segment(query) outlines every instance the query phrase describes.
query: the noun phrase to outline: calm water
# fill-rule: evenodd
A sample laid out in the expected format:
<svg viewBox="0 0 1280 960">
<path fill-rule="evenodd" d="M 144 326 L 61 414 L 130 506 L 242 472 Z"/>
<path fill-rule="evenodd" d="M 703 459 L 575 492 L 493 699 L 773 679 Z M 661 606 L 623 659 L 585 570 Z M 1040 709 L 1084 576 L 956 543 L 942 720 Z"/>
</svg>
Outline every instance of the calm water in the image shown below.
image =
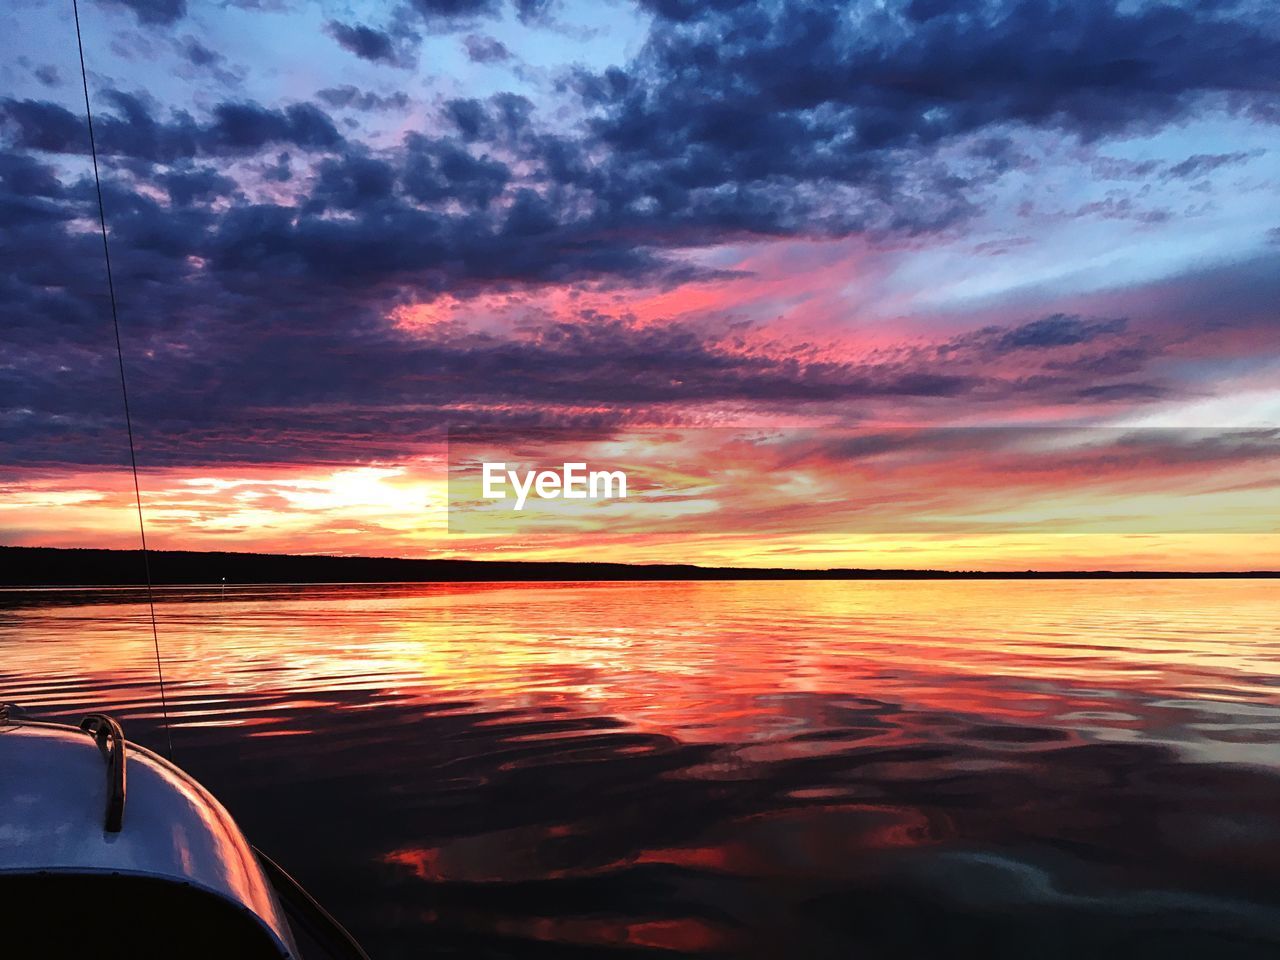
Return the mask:
<svg viewBox="0 0 1280 960">
<path fill-rule="evenodd" d="M 221 796 L 253 840 L 295 872 L 380 957 L 584 957 L 706 955 L 749 957 L 1109 957 L 1276 957 L 1280 952 L 1280 584 L 1273 582 L 712 583 L 348 586 L 163 590 L 158 608 L 178 760 Z M 0 592 L 0 696 L 53 718 L 110 708 L 141 743 L 160 746 L 150 635 L 136 591 Z"/>
</svg>

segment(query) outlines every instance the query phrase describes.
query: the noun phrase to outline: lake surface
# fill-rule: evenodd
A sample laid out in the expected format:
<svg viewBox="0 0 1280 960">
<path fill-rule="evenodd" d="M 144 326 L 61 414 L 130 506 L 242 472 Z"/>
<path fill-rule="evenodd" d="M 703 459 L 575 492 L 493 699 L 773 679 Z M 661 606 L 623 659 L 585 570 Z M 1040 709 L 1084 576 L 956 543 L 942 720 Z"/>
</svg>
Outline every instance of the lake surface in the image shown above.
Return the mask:
<svg viewBox="0 0 1280 960">
<path fill-rule="evenodd" d="M 1280 956 L 1280 584 L 1275 581 L 742 582 L 738 583 L 488 584 L 160 589 L 157 608 L 177 760 L 222 798 L 253 841 L 290 869 L 379 957 L 613 957 L 617 956 L 852 957 L 1265 957 Z M 132 739 L 162 749 L 152 644 L 142 595 L 134 590 L 0 591 L 0 696 L 47 718 L 71 718 L 101 708 L 117 714 Z"/>
</svg>

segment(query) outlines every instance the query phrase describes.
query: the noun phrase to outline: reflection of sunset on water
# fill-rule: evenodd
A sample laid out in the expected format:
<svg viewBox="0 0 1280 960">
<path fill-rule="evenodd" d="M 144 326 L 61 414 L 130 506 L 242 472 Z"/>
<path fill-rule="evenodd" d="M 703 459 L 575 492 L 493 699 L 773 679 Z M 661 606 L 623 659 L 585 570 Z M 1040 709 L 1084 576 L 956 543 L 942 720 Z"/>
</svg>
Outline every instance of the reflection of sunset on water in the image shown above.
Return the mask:
<svg viewBox="0 0 1280 960">
<path fill-rule="evenodd" d="M 501 709 L 548 705 L 573 714 L 610 715 L 632 727 L 696 742 L 766 743 L 823 728 L 827 721 L 816 708 L 835 695 L 982 717 L 1087 727 L 1109 736 L 1140 722 L 1133 699 L 1179 698 L 1152 713 L 1171 725 L 1197 717 L 1198 743 L 1217 702 L 1224 697 L 1265 704 L 1274 696 L 1275 648 L 1258 640 L 1276 637 L 1274 587 L 1266 581 L 852 582 L 457 584 L 232 589 L 223 600 L 215 589 L 162 589 L 158 612 L 172 708 L 179 726 L 243 725 L 265 732 L 298 712 L 323 705 L 325 693 L 367 693 L 372 700 L 433 704 L 459 699 Z M 60 708 L 84 701 L 84 690 L 101 689 L 124 706 L 140 710 L 150 698 L 153 668 L 139 633 L 141 611 L 134 591 L 93 592 L 93 606 L 18 608 L 23 629 L 57 638 L 57 644 L 26 641 L 7 652 L 7 669 L 37 686 L 36 705 Z M 256 707 L 237 705 L 245 697 L 274 699 Z"/>
<path fill-rule="evenodd" d="M 1116 926 L 1116 937 L 1172 895 L 1186 899 L 1185 933 L 1215 943 L 1225 923 L 1280 942 L 1280 912 L 1257 892 L 1280 860 L 1275 798 L 1280 794 L 1280 624 L 1274 586 L 1265 580 L 897 581 L 333 585 L 160 589 L 157 608 L 176 752 L 182 763 L 217 791 L 250 832 L 268 834 L 375 938 L 536 944 L 778 956 L 795 943 L 880 943 L 872 918 L 885 910 L 930 911 L 947 902 L 965 924 L 989 911 L 1032 908 L 1077 938 Z M 5 591 L 0 632 L 2 695 L 44 715 L 111 709 L 143 743 L 161 737 L 149 630 L 139 590 Z M 848 898 L 874 906 L 854 931 L 843 927 Z M 313 821 L 345 825 L 317 847 Z"/>
</svg>

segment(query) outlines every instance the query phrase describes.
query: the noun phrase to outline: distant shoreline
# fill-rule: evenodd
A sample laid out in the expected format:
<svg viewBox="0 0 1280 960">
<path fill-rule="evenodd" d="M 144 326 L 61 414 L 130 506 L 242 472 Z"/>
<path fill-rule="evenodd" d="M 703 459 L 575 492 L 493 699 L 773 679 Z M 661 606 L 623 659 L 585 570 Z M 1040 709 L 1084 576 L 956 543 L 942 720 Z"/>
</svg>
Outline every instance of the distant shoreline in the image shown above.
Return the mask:
<svg viewBox="0 0 1280 960">
<path fill-rule="evenodd" d="M 707 567 L 688 564 L 647 564 L 419 559 L 184 551 L 149 551 L 152 583 L 162 586 L 203 585 L 239 585 L 433 582 L 485 582 L 763 580 L 1010 580 L 1117 579 L 1243 579 L 1280 577 L 1280 571 L 1128 571 L 1104 570 L 1042 571 L 986 571 L 837 568 L 822 569 Z M 0 546 L 0 587 L 69 586 L 140 586 L 145 583 L 141 550 L 121 550 Z"/>
</svg>

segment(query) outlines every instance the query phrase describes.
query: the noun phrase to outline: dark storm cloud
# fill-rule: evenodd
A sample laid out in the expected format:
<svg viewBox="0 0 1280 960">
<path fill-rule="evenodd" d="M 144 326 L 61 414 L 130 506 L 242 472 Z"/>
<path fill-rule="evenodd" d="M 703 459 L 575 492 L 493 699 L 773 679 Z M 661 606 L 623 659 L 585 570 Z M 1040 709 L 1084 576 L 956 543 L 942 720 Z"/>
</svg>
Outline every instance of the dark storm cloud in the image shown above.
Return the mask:
<svg viewBox="0 0 1280 960">
<path fill-rule="evenodd" d="M 0 117 L 17 146 L 32 150 L 52 152 L 88 152 L 88 146 L 84 120 L 64 108 L 46 101 L 4 99 L 0 104 Z"/>
<path fill-rule="evenodd" d="M 270 144 L 288 144 L 307 150 L 334 149 L 344 142 L 329 116 L 312 103 L 296 103 L 279 110 L 251 102 L 224 102 L 213 107 L 211 119 L 201 124 L 184 112 L 173 112 L 168 119 L 155 119 L 151 106 L 138 96 L 113 89 L 102 95 L 110 110 L 95 113 L 94 124 L 100 154 L 165 164 L 198 156 L 253 153 Z M 49 101 L 0 99 L 0 126 L 15 147 L 51 153 L 88 154 L 88 138 L 83 117 Z"/>
<path fill-rule="evenodd" d="M 201 146 L 210 152 L 254 152 L 269 144 L 286 143 L 305 149 L 325 149 L 337 147 L 343 139 L 326 113 L 310 103 L 296 103 L 282 110 L 268 109 L 253 103 L 228 103 L 219 104 L 214 110 L 214 122 L 202 131 Z"/>
<path fill-rule="evenodd" d="M 409 6 L 424 17 L 429 22 L 458 20 L 486 16 L 495 16 L 501 11 L 502 3 L 498 0 L 409 0 Z"/>
<path fill-rule="evenodd" d="M 188 206 L 197 201 L 206 202 L 219 198 L 233 196 L 238 188 L 236 181 L 220 173 L 215 169 L 208 166 L 167 172 L 158 177 L 158 183 L 164 187 L 172 202 L 178 206 Z"/>
<path fill-rule="evenodd" d="M 591 280 L 601 276 L 659 277 L 672 266 L 640 249 L 593 243 L 593 236 L 556 222 L 551 206 L 531 193 L 518 194 L 507 210 L 480 210 L 498 187 L 504 168 L 427 145 L 417 152 L 421 165 L 409 165 L 398 188 L 430 205 L 477 207 L 458 213 L 427 210 L 386 194 L 385 170 L 374 164 L 341 162 L 324 168 L 311 198 L 300 209 L 268 204 L 235 207 L 222 215 L 200 243 L 218 280 L 238 288 L 258 287 L 265 298 L 283 295 L 278 285 L 282 277 L 311 284 L 314 297 L 323 301 L 327 289 L 365 290 L 372 299 L 386 285 L 402 285 L 424 294 L 496 284 L 511 286 Z M 347 209 L 348 215 L 338 218 L 315 215 L 327 209 Z"/>
<path fill-rule="evenodd" d="M 445 32 L 474 25 L 480 20 L 503 16 L 508 10 L 513 11 L 520 22 L 527 25 L 536 25 L 552 23 L 556 0 L 495 0 L 407 0 L 406 8 L 422 19 L 428 32 Z"/>
<path fill-rule="evenodd" d="M 1077 345 L 1091 342 L 1099 337 L 1124 332 L 1128 322 L 1125 318 L 1087 319 L 1074 315 L 1054 314 L 1040 319 L 1031 321 L 1009 331 L 990 331 L 995 335 L 994 345 L 999 350 L 1040 349 Z"/>
<path fill-rule="evenodd" d="M 524 23 L 536 23 L 546 19 L 550 16 L 555 5 L 555 0 L 512 0 L 518 17 Z"/>
<path fill-rule="evenodd" d="M 473 141 L 488 133 L 491 122 L 486 108 L 480 101 L 473 99 L 454 99 L 445 103 L 446 113 L 465 141 Z"/>
<path fill-rule="evenodd" d="M 895 8 L 652 0 L 652 36 L 631 64 L 566 80 L 577 127 L 555 122 L 518 94 L 448 100 L 423 128 L 378 149 L 344 138 L 322 106 L 224 101 L 203 112 L 163 111 L 143 96 L 110 90 L 98 96 L 97 128 L 118 287 L 152 458 L 303 459 L 360 442 L 389 456 L 404 439 L 490 404 L 517 418 L 562 405 L 641 408 L 696 403 L 851 409 L 886 398 L 928 404 L 1119 402 L 1177 392 L 1150 372 L 1159 348 L 1120 319 L 1056 314 L 861 361 L 817 361 L 804 351 L 750 349 L 680 325 L 639 329 L 615 318 L 591 314 L 502 337 L 435 331 L 411 337 L 387 322 L 395 306 L 481 290 L 515 294 L 544 283 L 671 285 L 698 275 L 679 249 L 751 238 L 868 235 L 898 240 L 960 225 L 981 206 L 985 189 L 1021 162 L 1013 133 L 1042 128 L 1086 140 L 1180 121 L 1207 96 L 1264 118 L 1280 71 L 1280 50 L 1270 28 L 1220 6 L 1134 8 L 1042 2 L 956 6 L 918 1 Z M 116 397 L 104 326 L 101 242 L 80 227 L 96 215 L 92 183 L 55 165 L 88 151 L 83 117 L 45 100 L 0 99 L 0 296 L 6 304 L 6 364 L 0 367 L 0 415 L 7 461 L 103 462 L 117 451 Z M 359 128 L 358 113 L 405 108 L 409 98 L 335 85 L 316 97 Z M 449 24 L 512 10 L 494 0 L 416 0 L 418 13 Z M 1226 152 L 1122 175 L 1196 177 L 1237 160 Z M 1254 277 L 1233 287 L 1231 324 L 1260 286 Z M 516 12 L 545 17 L 546 5 L 524 3 Z M 376 36 L 362 48 L 377 59 L 384 49 Z M 1099 214 L 1150 214 L 1114 207 Z"/>
<path fill-rule="evenodd" d="M 193 37 L 187 37 L 182 46 L 183 55 L 193 66 L 204 67 L 217 66 L 225 60 L 221 55 L 210 49 Z"/>
<path fill-rule="evenodd" d="M 639 7 L 658 16 L 673 21 L 686 22 L 703 18 L 713 13 L 721 13 L 755 5 L 756 0 L 638 0 Z"/>
<path fill-rule="evenodd" d="M 311 208 L 322 211 L 328 208 L 355 210 L 367 208 L 392 196 L 396 176 L 394 168 L 384 161 L 365 156 L 348 156 L 341 159 L 326 159 L 319 165 L 317 179 L 311 194 Z"/>
<path fill-rule="evenodd" d="M 934 345 L 912 347 L 898 355 L 914 363 L 939 363 L 957 371 L 1002 368 L 1018 378 L 1030 397 L 1067 391 L 1079 399 L 1119 398 L 1127 390 L 1135 397 L 1164 395 L 1165 387 L 1154 383 L 1133 384 L 1129 378 L 1140 375 L 1159 354 L 1159 348 L 1148 335 L 1131 332 L 1128 317 L 1097 318 L 1057 313 L 1010 326 L 988 326 L 967 332 Z"/>
<path fill-rule="evenodd" d="M 858 404 L 877 401 L 994 403 L 1011 399 L 1065 402 L 1086 399 L 1105 401 L 1161 394 L 1158 384 L 1131 379 L 1083 385 L 1079 377 L 1027 376 L 949 366 L 921 360 L 846 362 L 816 360 L 797 352 L 742 353 L 680 325 L 642 328 L 598 316 L 593 323 L 553 323 L 507 338 L 468 334 L 415 337 L 337 330 L 322 323 L 297 336 L 279 322 L 221 345 L 216 357 L 167 354 L 134 360 L 139 419 L 148 423 L 148 461 L 297 460 L 349 456 L 353 443 L 367 456 L 383 456 L 438 436 L 446 424 L 572 422 L 577 408 L 614 410 L 607 418 L 618 424 L 636 416 L 658 417 L 704 402 L 747 402 L 764 409 Z M 105 456 L 95 445 L 112 438 L 111 369 L 99 364 L 55 376 L 41 367 L 24 381 L 39 410 L 12 432 L 9 452 L 29 462 Z M 0 374 L 0 390 L 14 373 Z"/>
<path fill-rule="evenodd" d="M 337 109 L 349 109 L 365 112 L 376 112 L 405 109 L 409 104 L 409 97 L 402 90 L 389 95 L 384 95 L 362 90 L 354 86 L 346 85 L 341 87 L 326 88 L 318 91 L 317 97 L 330 107 Z"/>
<path fill-rule="evenodd" d="M 485 207 L 503 191 L 511 176 L 509 168 L 500 162 L 484 157 L 477 157 L 450 140 L 433 139 L 412 133 L 406 140 L 407 155 L 403 167 L 403 182 L 406 193 L 420 203 L 433 204 L 452 199 L 463 201 L 469 207 Z"/>
<path fill-rule="evenodd" d="M 345 24 L 338 21 L 330 21 L 325 29 L 338 44 L 359 58 L 374 62 L 380 62 L 395 65 L 398 61 L 395 44 L 392 37 L 388 34 L 360 24 Z"/>
<path fill-rule="evenodd" d="M 482 101 L 474 98 L 457 98 L 444 102 L 445 115 L 466 142 L 478 141 L 504 146 L 518 151 L 523 159 L 536 165 L 543 177 L 553 182 L 559 179 L 555 166 L 557 152 L 564 150 L 579 152 L 582 144 L 553 137 L 539 139 L 531 133 L 530 120 L 535 110 L 532 102 L 525 97 L 504 92 Z"/>
<path fill-rule="evenodd" d="M 1250 152 L 1234 152 L 1226 154 L 1197 154 L 1169 167 L 1165 173 L 1165 178 L 1184 179 L 1203 176 L 1223 167 L 1240 164 L 1261 154 Z"/>
<path fill-rule="evenodd" d="M 65 205 L 57 202 L 65 193 L 61 183 L 49 169 L 24 157 L 11 155 L 0 155 L 0 221 L 6 225 L 6 229 L 14 231 L 38 224 L 49 230 L 73 217 Z M 14 299 L 6 302 L 10 308 L 17 306 L 20 300 Z"/>
<path fill-rule="evenodd" d="M 0 154 L 0 182 L 3 186 L 7 197 L 15 199 L 25 196 L 44 198 L 55 198 L 63 195 L 64 187 L 51 167 L 27 155 L 6 152 Z"/>
<path fill-rule="evenodd" d="M 283 146 L 342 155 L 324 166 L 313 197 L 300 200 L 301 210 L 349 209 L 357 222 L 321 232 L 399 235 L 400 227 L 426 228 L 403 249 L 363 264 L 358 276 L 371 280 L 403 275 L 407 264 L 435 264 L 456 229 L 456 246 L 484 260 L 509 256 L 512 281 L 542 282 L 557 275 L 632 278 L 637 264 L 670 271 L 665 250 L 751 237 L 921 234 L 956 227 L 979 209 L 984 189 L 1021 160 L 1006 131 L 1012 123 L 1068 130 L 1087 138 L 1137 123 L 1152 125 L 1180 116 L 1202 92 L 1231 93 L 1239 102 L 1267 92 L 1258 80 L 1278 58 L 1275 40 L 1245 19 L 1216 19 L 1213 12 L 1142 8 L 1130 13 L 1041 2 L 933 12 L 908 31 L 908 13 L 786 2 L 779 4 L 653 4 L 658 17 L 643 53 L 626 67 L 574 80 L 589 113 L 585 128 L 553 132 L 541 126 L 532 102 L 513 94 L 447 101 L 443 113 L 453 130 L 432 136 L 412 132 L 397 151 L 359 161 L 322 108 L 305 102 L 282 108 L 225 101 L 200 120 L 182 112 L 163 117 L 139 97 L 111 91 L 98 123 L 103 153 L 168 165 L 206 156 L 248 155 Z M 7 100 L 0 107 L 11 143 L 29 150 L 84 152 L 81 119 L 54 103 Z M 331 108 L 369 111 L 401 107 L 407 100 L 336 86 L 317 95 Z M 1172 213 L 1108 197 L 1077 213 L 1158 222 Z M 391 35 L 337 24 L 341 36 L 375 59 L 391 53 Z M 379 189 L 335 192 L 336 169 L 362 165 L 379 171 Z M 287 247 L 262 254 L 299 264 L 328 261 L 298 255 L 299 223 L 273 235 Z M 455 1 L 419 4 L 442 17 L 498 12 L 497 4 Z M 1165 175 L 1192 176 L 1236 159 L 1227 154 L 1190 157 Z M 559 271 L 547 271 L 542 257 L 511 249 L 515 237 L 533 238 L 566 261 Z M 458 283 L 476 276 L 465 258 L 455 258 Z M 965 142 L 944 162 L 937 149 L 958 137 Z M 425 289 L 449 283 L 448 275 L 432 272 Z M 1256 55 L 1248 69 L 1240 65 L 1240 50 Z M 1234 57 L 1204 56 L 1230 48 Z"/>
<path fill-rule="evenodd" d="M 500 41 L 493 37 L 473 34 L 464 38 L 463 43 L 470 61 L 478 63 L 491 63 L 507 61 L 512 57 L 510 50 Z"/>
<path fill-rule="evenodd" d="M 413 337 L 336 329 L 322 322 L 293 334 L 279 316 L 271 326 L 249 324 L 255 335 L 224 341 L 214 357 L 169 351 L 134 360 L 139 419 L 148 423 L 148 462 L 256 459 L 278 461 L 340 455 L 354 442 L 372 457 L 436 436 L 447 423 L 492 422 L 494 407 L 512 422 L 528 422 L 530 415 L 561 423 L 578 406 L 612 408 L 621 423 L 632 408 L 646 411 L 703 402 L 747 401 L 766 408 L 895 400 L 1002 399 L 1028 391 L 1028 380 L 912 362 L 840 362 L 817 360 L 795 352 L 743 354 L 680 325 L 642 328 L 599 316 L 591 323 L 551 323 L 511 338 L 466 334 Z M 109 366 L 94 364 L 57 375 L 40 366 L 23 379 L 28 397 L 40 411 L 12 430 L 9 452 L 27 462 L 105 456 L 95 445 L 113 437 Z M 1065 397 L 1080 386 L 1046 382 L 1042 395 Z M 0 374 L 0 390 L 12 385 L 13 370 Z"/>
<path fill-rule="evenodd" d="M 186 0 L 110 0 L 110 2 L 126 7 L 134 13 L 140 23 L 152 26 L 168 26 L 183 18 L 187 12 Z"/>
<path fill-rule="evenodd" d="M 285 183 L 293 180 L 293 173 L 291 165 L 291 155 L 287 152 L 280 152 L 274 160 L 259 168 L 260 174 L 265 181 L 273 183 Z"/>
<path fill-rule="evenodd" d="M 702 220 L 717 230 L 754 232 L 848 232 L 885 228 L 900 232 L 940 229 L 973 210 L 973 193 L 1008 168 L 1003 157 L 978 153 L 976 169 L 931 164 L 931 150 L 958 139 L 1013 126 L 1054 129 L 1087 140 L 1171 122 L 1213 94 L 1245 110 L 1276 102 L 1280 41 L 1272 30 L 1221 5 L 1113 7 L 1108 4 L 1057 3 L 913 4 L 893 10 L 802 2 L 698 4 L 656 0 L 647 5 L 660 15 L 641 56 L 628 67 L 577 77 L 583 99 L 597 108 L 593 133 L 611 152 L 604 170 L 592 172 L 606 199 L 622 213 L 642 202 L 682 221 Z"/>
<path fill-rule="evenodd" d="M 106 195 L 138 422 L 146 424 L 145 462 L 278 461 L 394 456 L 453 424 L 473 422 L 573 423 L 578 407 L 620 421 L 702 403 L 748 403 L 760 409 L 853 409 L 868 403 L 972 405 L 1011 402 L 1115 402 L 1124 397 L 1163 395 L 1166 388 L 1143 373 L 1153 354 L 1127 333 L 1123 320 L 1052 315 L 1009 328 L 995 326 L 938 347 L 855 360 L 831 360 L 789 347 L 755 348 L 680 324 L 641 326 L 599 314 L 529 325 L 502 336 L 446 327 L 417 334 L 394 329 L 384 321 L 407 283 L 451 289 L 472 281 L 489 290 L 535 278 L 562 280 L 605 273 L 651 275 L 659 265 L 622 259 L 641 255 L 583 241 L 575 245 L 544 202 L 522 193 L 509 210 L 451 218 L 397 202 L 396 168 L 376 158 L 352 154 L 319 165 L 307 209 L 242 203 L 220 213 L 208 202 L 227 188 L 212 168 L 190 168 L 165 181 L 173 204 L 109 183 Z M 92 233 L 54 229 L 37 218 L 12 218 L 0 239 L 0 256 L 11 265 L 0 292 L 15 310 L 6 334 L 10 360 L 0 373 L 4 457 L 11 463 L 116 463 L 121 449 L 99 243 Z M 0 209 L 38 202 L 45 216 L 90 215 L 94 199 L 84 180 L 64 189 L 48 167 L 23 156 L 0 161 Z M 1007 353 L 1031 358 L 1008 369 L 990 359 Z"/>
<path fill-rule="evenodd" d="M 599 314 L 539 324 L 502 336 L 445 328 L 414 334 L 393 330 L 382 320 L 398 297 L 395 287 L 370 287 L 391 265 L 413 272 L 456 271 L 459 257 L 475 275 L 511 270 L 456 247 L 457 230 L 441 231 L 429 218 L 328 221 L 272 207 L 248 207 L 216 220 L 200 207 L 176 216 L 148 198 L 109 194 L 126 325 L 126 347 L 150 464 L 248 460 L 279 461 L 394 456 L 457 423 L 573 423 L 580 407 L 618 423 L 700 403 L 748 403 L 759 409 L 857 409 L 868 403 L 892 401 L 899 411 L 933 403 L 972 410 L 984 404 L 1115 403 L 1170 395 L 1170 386 L 1152 377 L 1149 366 L 1159 355 L 1148 338 L 1129 334 L 1124 320 L 1053 315 L 1010 327 L 993 327 L 937 345 L 850 361 L 827 360 L 795 348 L 748 349 L 681 324 L 641 327 Z M 51 246 L 51 230 L 19 227 L 0 238 L 0 257 L 29 245 L 35 254 L 4 280 L 6 302 L 22 302 L 8 335 L 11 362 L 0 374 L 0 409 L 8 410 L 2 441 L 9 462 L 113 462 L 121 451 L 99 249 L 92 233 L 69 234 Z M 57 192 L 43 172 L 22 168 L 14 182 Z M 325 177 L 337 192 L 356 189 L 356 179 L 347 171 Z M 385 194 L 385 180 L 375 174 L 371 194 Z M 493 236 L 476 239 L 477 250 L 491 249 Z M 563 268 L 552 255 L 540 269 Z M 434 241 L 406 248 L 414 236 Z M 335 282 L 318 284 L 327 271 Z"/>
</svg>

